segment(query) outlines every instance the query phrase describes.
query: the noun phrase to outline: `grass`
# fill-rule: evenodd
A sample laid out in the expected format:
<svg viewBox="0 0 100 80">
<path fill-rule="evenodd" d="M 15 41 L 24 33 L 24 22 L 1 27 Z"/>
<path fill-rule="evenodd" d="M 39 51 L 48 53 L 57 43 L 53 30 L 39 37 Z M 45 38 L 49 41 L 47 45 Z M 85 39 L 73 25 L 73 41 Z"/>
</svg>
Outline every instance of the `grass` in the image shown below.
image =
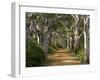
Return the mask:
<svg viewBox="0 0 100 80">
<path fill-rule="evenodd" d="M 85 53 L 83 49 L 82 49 L 78 51 L 76 56 L 80 59 L 81 63 L 84 64 L 85 62 Z"/>
</svg>

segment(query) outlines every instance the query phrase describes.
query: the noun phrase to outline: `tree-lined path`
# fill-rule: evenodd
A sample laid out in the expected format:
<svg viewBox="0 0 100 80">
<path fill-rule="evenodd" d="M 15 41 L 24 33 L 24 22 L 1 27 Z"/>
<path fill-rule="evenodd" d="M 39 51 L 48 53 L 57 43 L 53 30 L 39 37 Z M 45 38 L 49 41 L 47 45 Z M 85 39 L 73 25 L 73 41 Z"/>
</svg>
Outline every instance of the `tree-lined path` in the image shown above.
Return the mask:
<svg viewBox="0 0 100 80">
<path fill-rule="evenodd" d="M 26 32 L 26 66 L 29 67 L 39 66 L 56 65 L 66 65 L 83 64 L 89 64 L 89 53 L 90 45 L 89 47 L 90 35 L 90 29 L 89 31 L 90 25 L 90 17 L 89 15 L 75 14 L 66 14 L 48 13 L 42 13 L 26 12 Z"/>
<path fill-rule="evenodd" d="M 80 64 L 80 60 L 78 58 L 71 55 L 72 53 L 69 52 L 65 49 L 61 49 L 63 48 L 59 49 L 54 53 L 49 55 L 48 58 L 49 65 L 52 65 L 50 66 L 55 65 L 68 65 L 71 64 L 69 65 L 76 64 Z"/>
</svg>

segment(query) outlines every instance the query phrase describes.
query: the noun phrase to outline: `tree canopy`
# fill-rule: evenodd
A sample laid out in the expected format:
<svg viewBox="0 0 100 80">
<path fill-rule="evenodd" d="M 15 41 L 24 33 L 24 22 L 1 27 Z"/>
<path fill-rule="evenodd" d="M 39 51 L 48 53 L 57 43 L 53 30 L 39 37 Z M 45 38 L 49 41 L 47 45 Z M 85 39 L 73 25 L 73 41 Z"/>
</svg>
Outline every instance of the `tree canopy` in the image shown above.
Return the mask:
<svg viewBox="0 0 100 80">
<path fill-rule="evenodd" d="M 38 13 L 26 12 L 26 40 L 28 41 L 32 41 L 36 43 L 36 45 L 37 45 L 43 50 L 45 58 L 45 62 L 47 60 L 48 56 L 48 49 L 50 49 L 49 52 L 52 48 L 53 50 L 54 51 L 59 48 L 63 48 L 69 50 L 72 54 L 73 55 L 77 55 L 81 54 L 78 52 L 83 51 L 84 55 L 84 57 L 83 62 L 88 63 L 89 63 L 89 24 L 90 20 L 89 15 L 70 14 L 64 14 L 48 13 Z M 28 54 L 30 53 L 25 53 Z"/>
</svg>

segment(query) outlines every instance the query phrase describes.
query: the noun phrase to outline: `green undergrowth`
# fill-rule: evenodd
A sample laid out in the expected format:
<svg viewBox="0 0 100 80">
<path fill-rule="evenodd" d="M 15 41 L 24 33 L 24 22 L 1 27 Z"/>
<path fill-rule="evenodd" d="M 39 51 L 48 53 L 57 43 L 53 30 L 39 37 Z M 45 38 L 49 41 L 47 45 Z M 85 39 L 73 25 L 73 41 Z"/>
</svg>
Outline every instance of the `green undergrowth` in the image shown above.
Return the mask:
<svg viewBox="0 0 100 80">
<path fill-rule="evenodd" d="M 48 54 L 51 54 L 55 52 L 55 49 L 53 47 L 49 47 L 48 50 Z"/>
<path fill-rule="evenodd" d="M 41 65 L 45 64 L 45 57 L 44 52 L 41 47 L 38 46 L 35 42 L 30 40 L 29 42 L 27 39 L 26 44 L 26 67 L 30 67 L 39 66 L 43 66 Z"/>
<path fill-rule="evenodd" d="M 83 65 L 85 62 L 85 53 L 83 49 L 82 49 L 78 51 L 77 52 L 76 54 L 78 55 L 76 55 L 80 60 Z"/>
</svg>

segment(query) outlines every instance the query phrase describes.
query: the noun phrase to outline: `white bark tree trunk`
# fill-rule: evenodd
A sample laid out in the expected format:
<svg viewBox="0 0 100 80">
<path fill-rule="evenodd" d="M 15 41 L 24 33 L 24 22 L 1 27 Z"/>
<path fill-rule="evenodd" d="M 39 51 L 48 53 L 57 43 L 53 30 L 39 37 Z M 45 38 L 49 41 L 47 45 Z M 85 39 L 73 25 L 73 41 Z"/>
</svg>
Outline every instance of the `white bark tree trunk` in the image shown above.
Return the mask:
<svg viewBox="0 0 100 80">
<path fill-rule="evenodd" d="M 89 17 L 87 16 L 88 17 L 84 17 L 84 45 L 85 57 L 85 59 L 86 63 L 89 59 L 89 40 L 88 42 L 89 34 L 88 36 L 89 30 L 86 30 L 89 28 L 87 28 L 89 25 L 88 26 L 89 22 L 88 24 Z"/>
<path fill-rule="evenodd" d="M 77 15 L 73 15 L 74 19 L 75 19 L 74 28 L 74 51 L 76 51 L 78 47 L 79 42 L 78 44 L 79 37 L 78 39 L 78 28 L 79 16 Z"/>
<path fill-rule="evenodd" d="M 75 36 L 74 47 L 74 51 L 78 50 L 77 49 L 78 43 L 78 30 L 76 26 L 75 33 L 74 32 Z"/>
<path fill-rule="evenodd" d="M 37 42 L 39 46 L 40 43 L 39 36 L 37 34 Z"/>
</svg>

